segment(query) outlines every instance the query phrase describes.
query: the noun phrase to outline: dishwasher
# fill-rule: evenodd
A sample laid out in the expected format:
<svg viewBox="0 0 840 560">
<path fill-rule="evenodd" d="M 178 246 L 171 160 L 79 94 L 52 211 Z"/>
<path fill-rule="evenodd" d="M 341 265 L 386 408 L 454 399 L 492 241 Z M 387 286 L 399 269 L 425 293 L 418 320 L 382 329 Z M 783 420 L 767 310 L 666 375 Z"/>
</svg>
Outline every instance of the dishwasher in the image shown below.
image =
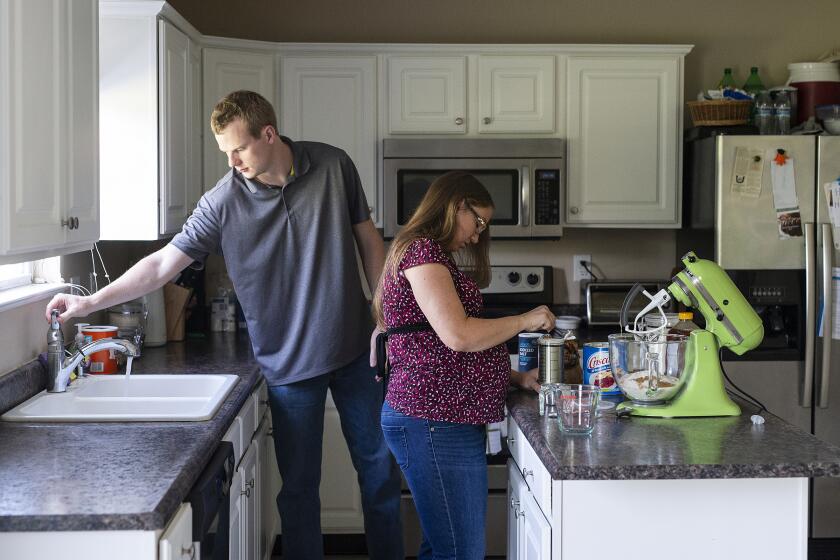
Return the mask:
<svg viewBox="0 0 840 560">
<path fill-rule="evenodd" d="M 233 444 L 224 440 L 219 445 L 214 454 L 188 495 L 187 500 L 191 505 L 193 514 L 192 524 L 193 528 L 193 541 L 200 543 L 197 557 L 203 560 L 228 560 L 230 541 L 230 489 L 235 470 Z"/>
</svg>

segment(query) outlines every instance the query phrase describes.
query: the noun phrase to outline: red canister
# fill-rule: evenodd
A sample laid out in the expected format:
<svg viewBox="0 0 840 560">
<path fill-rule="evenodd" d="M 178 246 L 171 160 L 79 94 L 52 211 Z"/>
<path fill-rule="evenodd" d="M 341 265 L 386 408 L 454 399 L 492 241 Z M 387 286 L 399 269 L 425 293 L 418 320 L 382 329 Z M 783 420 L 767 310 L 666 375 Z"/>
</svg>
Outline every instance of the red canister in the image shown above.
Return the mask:
<svg viewBox="0 0 840 560">
<path fill-rule="evenodd" d="M 815 116 L 815 107 L 822 105 L 827 105 L 840 103 L 840 82 L 826 81 L 811 81 L 807 82 L 796 82 L 789 84 L 793 87 L 797 88 L 798 95 L 797 96 L 798 105 L 797 116 L 797 122 L 801 123 L 806 121 L 811 117 Z"/>
<path fill-rule="evenodd" d="M 114 350 L 101 350 L 90 355 L 89 373 L 94 374 L 113 374 L 118 372 L 118 364 Z M 93 341 L 110 338 L 116 338 L 118 331 L 117 326 L 93 326 L 89 325 L 82 328 L 82 333 L 86 336 L 90 336 Z"/>
</svg>

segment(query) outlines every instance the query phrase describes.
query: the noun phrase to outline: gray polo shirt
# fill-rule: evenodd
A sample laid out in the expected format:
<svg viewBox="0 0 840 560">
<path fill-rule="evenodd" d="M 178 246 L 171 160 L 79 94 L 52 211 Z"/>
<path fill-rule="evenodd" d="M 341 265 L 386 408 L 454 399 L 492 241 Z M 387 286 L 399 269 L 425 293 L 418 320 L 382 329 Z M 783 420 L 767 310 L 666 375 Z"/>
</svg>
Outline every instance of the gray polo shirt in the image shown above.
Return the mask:
<svg viewBox="0 0 840 560">
<path fill-rule="evenodd" d="M 356 168 L 346 152 L 329 145 L 312 142 L 294 142 L 282 137 L 293 153 L 294 177 L 284 188 L 270 188 L 255 180 L 248 180 L 232 169 L 202 198 L 181 231 L 170 243 L 202 265 L 209 253 L 221 254 L 244 312 L 255 355 L 270 385 L 282 385 L 314 377 L 344 366 L 367 350 L 373 325 L 363 291 L 357 265 L 352 226 L 369 219 L 369 210 Z"/>
</svg>

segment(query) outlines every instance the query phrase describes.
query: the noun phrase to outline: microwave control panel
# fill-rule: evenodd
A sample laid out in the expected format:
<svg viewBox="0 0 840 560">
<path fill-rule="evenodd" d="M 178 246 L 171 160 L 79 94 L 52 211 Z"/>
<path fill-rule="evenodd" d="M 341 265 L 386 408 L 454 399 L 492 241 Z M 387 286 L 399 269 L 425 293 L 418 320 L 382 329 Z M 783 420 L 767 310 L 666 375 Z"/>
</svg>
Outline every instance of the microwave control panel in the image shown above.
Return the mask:
<svg viewBox="0 0 840 560">
<path fill-rule="evenodd" d="M 549 170 L 535 170 L 535 223 L 538 225 L 560 225 L 560 173 L 558 169 L 551 169 Z"/>
</svg>

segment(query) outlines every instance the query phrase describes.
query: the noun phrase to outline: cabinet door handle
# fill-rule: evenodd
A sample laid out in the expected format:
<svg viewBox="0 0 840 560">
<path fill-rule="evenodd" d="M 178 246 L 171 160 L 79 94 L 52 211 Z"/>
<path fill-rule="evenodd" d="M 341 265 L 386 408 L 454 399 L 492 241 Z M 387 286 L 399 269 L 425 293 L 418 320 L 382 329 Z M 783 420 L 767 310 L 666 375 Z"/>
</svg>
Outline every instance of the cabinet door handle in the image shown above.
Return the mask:
<svg viewBox="0 0 840 560">
<path fill-rule="evenodd" d="M 492 122 L 492 119 L 489 117 L 484 117 L 483 120 L 483 124 L 488 125 Z"/>
<path fill-rule="evenodd" d="M 570 208 L 570 213 L 574 215 L 576 215 L 580 212 L 579 211 L 578 207 L 574 206 L 573 206 L 571 207 Z"/>
<path fill-rule="evenodd" d="M 195 543 L 191 543 L 190 547 L 183 547 L 182 545 L 181 552 L 181 557 L 187 557 L 191 560 L 195 560 L 195 556 L 196 548 Z"/>
<path fill-rule="evenodd" d="M 522 470 L 523 479 L 525 479 L 527 481 L 528 476 L 532 476 L 533 478 L 533 471 L 531 470 L 529 470 L 523 467 Z"/>
<path fill-rule="evenodd" d="M 455 122 L 456 125 L 460 125 L 459 126 L 464 124 L 464 119 L 461 117 L 456 117 L 454 122 Z"/>
<path fill-rule="evenodd" d="M 508 445 L 509 447 L 513 445 L 515 442 L 515 437 L 511 436 L 508 436 L 507 439 Z"/>
</svg>

